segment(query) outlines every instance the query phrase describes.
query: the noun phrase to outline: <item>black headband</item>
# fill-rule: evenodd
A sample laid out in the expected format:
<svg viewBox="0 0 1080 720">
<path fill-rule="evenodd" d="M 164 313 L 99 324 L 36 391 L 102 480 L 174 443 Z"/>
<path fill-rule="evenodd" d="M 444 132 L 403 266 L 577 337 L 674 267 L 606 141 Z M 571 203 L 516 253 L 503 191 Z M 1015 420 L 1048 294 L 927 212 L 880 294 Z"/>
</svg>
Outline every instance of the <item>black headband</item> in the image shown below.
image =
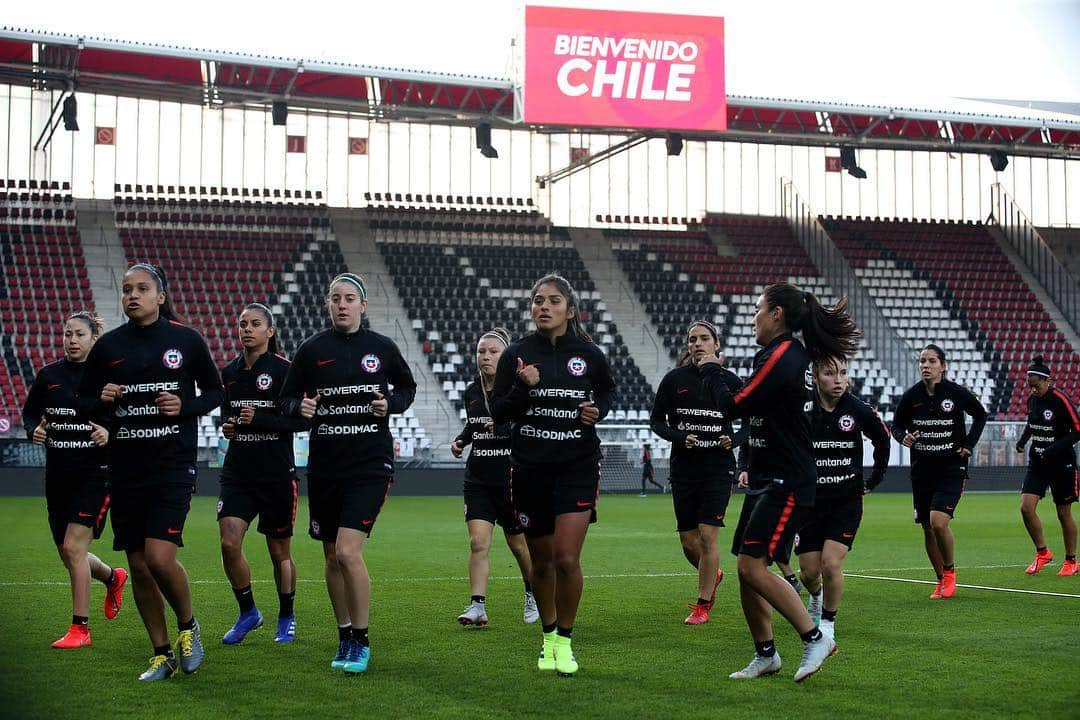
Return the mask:
<svg viewBox="0 0 1080 720">
<path fill-rule="evenodd" d="M 1041 356 L 1036 356 L 1027 371 L 1027 375 L 1034 375 L 1049 379 L 1051 373 L 1050 368 L 1046 365 Z"/>
</svg>

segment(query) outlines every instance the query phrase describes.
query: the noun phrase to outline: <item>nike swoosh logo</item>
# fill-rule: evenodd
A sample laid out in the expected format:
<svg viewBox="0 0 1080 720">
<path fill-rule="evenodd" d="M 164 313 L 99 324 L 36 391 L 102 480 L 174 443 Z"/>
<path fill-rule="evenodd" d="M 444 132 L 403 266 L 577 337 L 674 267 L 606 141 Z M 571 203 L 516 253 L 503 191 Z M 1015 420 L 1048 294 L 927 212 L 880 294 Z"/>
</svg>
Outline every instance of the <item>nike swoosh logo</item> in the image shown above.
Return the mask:
<svg viewBox="0 0 1080 720">
<path fill-rule="evenodd" d="M 336 358 L 330 358 L 332 359 L 321 360 L 317 360 L 316 363 L 318 367 L 322 367 L 326 365 L 330 364 L 336 361 Z"/>
<path fill-rule="evenodd" d="M 168 528 L 167 531 L 168 534 L 173 535 L 180 534 L 182 531 L 182 529 L 178 529 Z"/>
<path fill-rule="evenodd" d="M 89 514 L 81 512 L 78 512 L 78 516 L 81 517 L 89 518 L 94 517 L 93 514 Z"/>
<path fill-rule="evenodd" d="M 120 364 L 125 361 L 125 358 L 121 358 L 110 361 L 108 364 L 108 367 L 111 368 L 116 366 Z"/>
<path fill-rule="evenodd" d="M 582 508 L 588 508 L 592 506 L 592 502 L 587 502 L 577 501 L 576 503 L 577 507 Z"/>
<path fill-rule="evenodd" d="M 688 393 L 688 389 L 684 388 L 681 388 L 676 391 L 678 395 L 684 395 Z"/>
<path fill-rule="evenodd" d="M 370 526 L 373 522 L 374 521 L 370 519 L 368 520 L 363 520 L 362 519 L 361 524 L 365 526 Z"/>
<path fill-rule="evenodd" d="M 53 390 L 53 389 L 61 387 L 61 384 L 48 384 L 47 389 L 48 390 Z"/>
<path fill-rule="evenodd" d="M 715 518 L 718 521 L 722 521 L 724 518 L 724 516 L 722 515 L 716 515 Z"/>
<path fill-rule="evenodd" d="M 743 544 L 746 545 L 758 545 L 762 544 L 762 541 L 752 540 L 743 540 Z"/>
<path fill-rule="evenodd" d="M 855 535 L 852 533 L 842 533 L 842 537 L 847 538 L 851 538 Z"/>
</svg>

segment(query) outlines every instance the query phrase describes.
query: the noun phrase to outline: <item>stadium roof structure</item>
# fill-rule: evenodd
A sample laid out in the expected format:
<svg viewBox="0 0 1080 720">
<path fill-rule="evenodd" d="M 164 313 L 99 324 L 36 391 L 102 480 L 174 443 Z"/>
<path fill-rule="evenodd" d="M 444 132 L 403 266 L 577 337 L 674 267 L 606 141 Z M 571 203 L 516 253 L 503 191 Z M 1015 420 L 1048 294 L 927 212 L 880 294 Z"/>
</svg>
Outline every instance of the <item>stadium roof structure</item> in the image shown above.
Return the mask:
<svg viewBox="0 0 1080 720">
<path fill-rule="evenodd" d="M 68 90 L 223 107 L 268 107 L 273 101 L 284 100 L 292 107 L 332 113 L 348 113 L 377 119 L 455 124 L 490 123 L 498 127 L 529 127 L 539 132 L 639 133 L 635 128 L 584 128 L 560 126 L 526 126 L 522 118 L 522 90 L 509 79 L 234 53 L 6 28 L 0 28 L 0 82 L 46 90 Z M 775 144 L 984 153 L 995 149 L 1012 155 L 1080 159 L 1080 115 L 1038 108 L 1030 109 L 999 101 L 950 99 L 947 109 L 925 107 L 929 102 L 891 106 L 796 99 L 728 95 L 728 128 L 721 132 L 682 132 L 684 139 L 736 141 Z"/>
</svg>

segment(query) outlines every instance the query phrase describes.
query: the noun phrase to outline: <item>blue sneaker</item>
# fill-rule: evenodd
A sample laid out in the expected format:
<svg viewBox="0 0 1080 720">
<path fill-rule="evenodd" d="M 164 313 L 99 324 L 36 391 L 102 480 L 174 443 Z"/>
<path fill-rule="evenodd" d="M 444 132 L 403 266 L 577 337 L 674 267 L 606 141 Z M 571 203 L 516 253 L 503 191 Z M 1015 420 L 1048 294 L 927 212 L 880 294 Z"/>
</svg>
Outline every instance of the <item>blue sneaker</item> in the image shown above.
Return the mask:
<svg viewBox="0 0 1080 720">
<path fill-rule="evenodd" d="M 294 642 L 296 635 L 296 625 L 295 614 L 278 618 L 276 634 L 273 640 L 278 643 L 285 643 Z"/>
<path fill-rule="evenodd" d="M 201 630 L 197 621 L 192 629 L 179 632 L 175 648 L 178 657 L 181 670 L 187 674 L 195 673 L 203 663 L 204 657 L 204 647 L 201 641 Z"/>
<path fill-rule="evenodd" d="M 240 644 L 248 634 L 263 625 L 263 617 L 256 607 L 240 615 L 238 619 L 229 631 L 223 636 L 222 640 L 223 644 L 230 645 Z"/>
<path fill-rule="evenodd" d="M 371 654 L 370 646 L 361 646 L 355 643 L 352 643 L 348 654 L 344 662 L 343 667 L 344 672 L 356 674 L 365 672 L 368 666 Z"/>
<path fill-rule="evenodd" d="M 348 657 L 353 644 L 351 639 L 344 639 L 339 641 L 339 645 L 337 653 L 331 663 L 332 669 L 342 670 Z"/>
</svg>

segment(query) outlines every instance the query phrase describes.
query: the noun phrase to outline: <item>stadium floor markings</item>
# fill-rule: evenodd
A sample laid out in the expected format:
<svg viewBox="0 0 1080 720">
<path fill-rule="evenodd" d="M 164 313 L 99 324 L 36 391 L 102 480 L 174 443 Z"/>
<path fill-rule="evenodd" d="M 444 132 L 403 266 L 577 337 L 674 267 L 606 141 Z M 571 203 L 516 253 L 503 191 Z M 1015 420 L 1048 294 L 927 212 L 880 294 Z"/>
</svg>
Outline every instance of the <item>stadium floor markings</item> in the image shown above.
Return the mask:
<svg viewBox="0 0 1080 720">
<path fill-rule="evenodd" d="M 957 588 L 975 589 L 1000 592 L 1046 596 L 1074 598 L 1080 599 L 1080 594 L 1065 593 L 1012 588 L 1007 588 L 977 585 L 963 584 L 958 583 Z M 845 577 L 873 580 L 888 581 L 920 584 L 937 585 L 936 581 L 917 579 L 845 573 Z"/>
</svg>

